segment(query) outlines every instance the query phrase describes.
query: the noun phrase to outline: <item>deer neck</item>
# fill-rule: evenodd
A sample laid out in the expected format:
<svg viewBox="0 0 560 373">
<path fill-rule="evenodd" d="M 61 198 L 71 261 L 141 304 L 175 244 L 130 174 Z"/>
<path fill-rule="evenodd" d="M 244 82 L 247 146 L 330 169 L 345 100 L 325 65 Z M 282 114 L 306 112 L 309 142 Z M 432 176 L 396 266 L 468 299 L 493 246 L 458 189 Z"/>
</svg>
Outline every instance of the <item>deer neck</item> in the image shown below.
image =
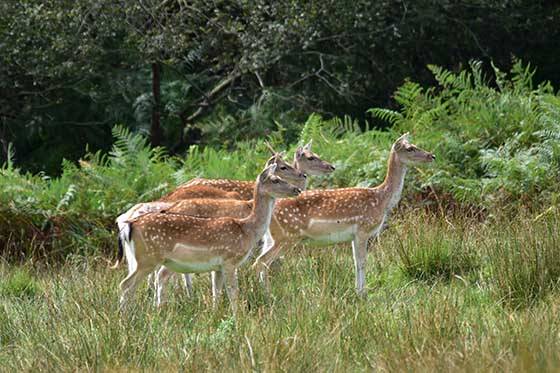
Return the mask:
<svg viewBox="0 0 560 373">
<path fill-rule="evenodd" d="M 297 170 L 305 174 L 306 173 L 305 170 L 303 170 L 301 166 L 297 160 L 297 156 L 294 156 L 294 160 L 292 166 Z M 305 178 L 302 182 L 297 184 L 292 184 L 294 185 L 301 189 L 303 191 L 305 191 L 307 188 L 307 178 Z"/>
<path fill-rule="evenodd" d="M 254 191 L 252 211 L 249 216 L 241 221 L 245 224 L 245 231 L 251 236 L 251 240 L 255 243 L 263 237 L 270 224 L 274 206 L 275 198 L 263 192 L 263 190 L 258 180 Z"/>
<path fill-rule="evenodd" d="M 399 158 L 396 152 L 392 151 L 391 152 L 388 163 L 387 173 L 385 179 L 380 188 L 384 193 L 385 205 L 385 212 L 388 213 L 397 205 L 401 197 L 404 184 L 404 181 L 407 170 L 406 166 Z"/>
</svg>

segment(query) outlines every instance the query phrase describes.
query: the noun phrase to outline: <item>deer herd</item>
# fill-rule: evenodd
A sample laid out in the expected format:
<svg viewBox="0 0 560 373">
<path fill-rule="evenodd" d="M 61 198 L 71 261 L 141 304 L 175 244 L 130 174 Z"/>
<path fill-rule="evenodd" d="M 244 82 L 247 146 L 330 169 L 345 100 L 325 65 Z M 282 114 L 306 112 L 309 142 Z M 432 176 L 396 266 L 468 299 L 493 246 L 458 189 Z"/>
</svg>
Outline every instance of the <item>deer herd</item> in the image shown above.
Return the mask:
<svg viewBox="0 0 560 373">
<path fill-rule="evenodd" d="M 291 165 L 283 159 L 284 154 L 274 152 L 255 182 L 219 179 L 194 179 L 154 202 L 139 203 L 117 218 L 119 233 L 119 254 L 116 266 L 125 254 L 129 275 L 121 282 L 120 308 L 125 309 L 139 284 L 145 277 L 154 276 L 157 306 L 165 302 L 164 292 L 165 284 L 173 273 L 182 273 L 187 293 L 192 294 L 191 273 L 211 272 L 213 301 L 216 305 L 224 286 L 234 313 L 237 309 L 237 269 L 252 256 L 254 249 L 258 250 L 253 266 L 264 286 L 268 288 L 268 268 L 283 250 L 293 247 L 305 239 L 330 243 L 352 241 L 357 294 L 363 295 L 365 291 L 365 270 L 368 240 L 379 234 L 391 211 L 399 202 L 407 169 L 411 164 L 432 162 L 436 156 L 410 143 L 407 133 L 395 141 L 390 151 L 386 176 L 382 184 L 373 188 L 344 188 L 306 191 L 307 176 L 328 175 L 336 168 L 311 151 L 311 142 L 297 149 Z"/>
</svg>

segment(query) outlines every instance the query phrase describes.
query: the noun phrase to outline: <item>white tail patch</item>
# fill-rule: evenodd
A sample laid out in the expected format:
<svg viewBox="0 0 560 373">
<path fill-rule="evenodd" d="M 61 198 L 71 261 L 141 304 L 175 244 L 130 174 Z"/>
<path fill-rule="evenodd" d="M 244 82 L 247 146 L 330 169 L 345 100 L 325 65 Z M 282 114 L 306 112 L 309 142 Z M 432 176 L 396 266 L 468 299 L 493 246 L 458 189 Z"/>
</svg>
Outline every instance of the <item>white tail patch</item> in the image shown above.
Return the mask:
<svg viewBox="0 0 560 373">
<path fill-rule="evenodd" d="M 132 228 L 131 223 L 122 223 L 122 228 L 119 233 L 120 239 L 123 245 L 124 253 L 127 260 L 128 269 L 129 273 L 136 271 L 138 265 L 135 254 L 135 248 L 134 243 L 131 239 Z"/>
</svg>

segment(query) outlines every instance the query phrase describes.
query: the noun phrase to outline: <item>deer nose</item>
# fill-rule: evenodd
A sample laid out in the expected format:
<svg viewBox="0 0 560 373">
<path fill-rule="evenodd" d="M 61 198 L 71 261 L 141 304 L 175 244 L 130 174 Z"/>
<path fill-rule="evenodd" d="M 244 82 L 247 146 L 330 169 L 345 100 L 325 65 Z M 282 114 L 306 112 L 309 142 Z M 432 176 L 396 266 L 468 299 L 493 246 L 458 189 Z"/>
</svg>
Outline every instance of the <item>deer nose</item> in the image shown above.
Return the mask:
<svg viewBox="0 0 560 373">
<path fill-rule="evenodd" d="M 308 176 L 304 173 L 301 174 L 304 179 L 308 178 L 306 177 Z"/>
<path fill-rule="evenodd" d="M 430 158 L 433 160 L 437 159 L 435 158 L 437 157 L 433 154 L 430 154 Z"/>
<path fill-rule="evenodd" d="M 330 169 L 333 171 L 336 169 L 334 165 L 330 165 Z"/>
<path fill-rule="evenodd" d="M 302 191 L 300 188 L 294 187 L 293 190 L 296 195 L 299 195 Z"/>
</svg>

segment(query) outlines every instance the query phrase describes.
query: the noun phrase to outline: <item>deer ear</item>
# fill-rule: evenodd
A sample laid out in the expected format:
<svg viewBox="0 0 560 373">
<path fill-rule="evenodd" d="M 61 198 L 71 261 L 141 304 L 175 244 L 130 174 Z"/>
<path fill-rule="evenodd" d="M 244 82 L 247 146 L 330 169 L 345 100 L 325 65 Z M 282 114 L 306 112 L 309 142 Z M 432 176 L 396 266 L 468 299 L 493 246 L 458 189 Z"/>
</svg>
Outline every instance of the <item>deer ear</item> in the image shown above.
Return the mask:
<svg viewBox="0 0 560 373">
<path fill-rule="evenodd" d="M 312 142 L 312 138 L 303 148 L 305 150 L 311 151 Z"/>
<path fill-rule="evenodd" d="M 404 142 L 409 142 L 410 140 L 410 133 L 408 132 L 406 132 L 397 139 L 397 142 L 401 143 Z"/>
<path fill-rule="evenodd" d="M 274 164 L 268 165 L 263 171 L 260 175 L 260 180 L 264 180 L 271 175 L 276 171 L 277 165 L 275 162 Z"/>
</svg>

